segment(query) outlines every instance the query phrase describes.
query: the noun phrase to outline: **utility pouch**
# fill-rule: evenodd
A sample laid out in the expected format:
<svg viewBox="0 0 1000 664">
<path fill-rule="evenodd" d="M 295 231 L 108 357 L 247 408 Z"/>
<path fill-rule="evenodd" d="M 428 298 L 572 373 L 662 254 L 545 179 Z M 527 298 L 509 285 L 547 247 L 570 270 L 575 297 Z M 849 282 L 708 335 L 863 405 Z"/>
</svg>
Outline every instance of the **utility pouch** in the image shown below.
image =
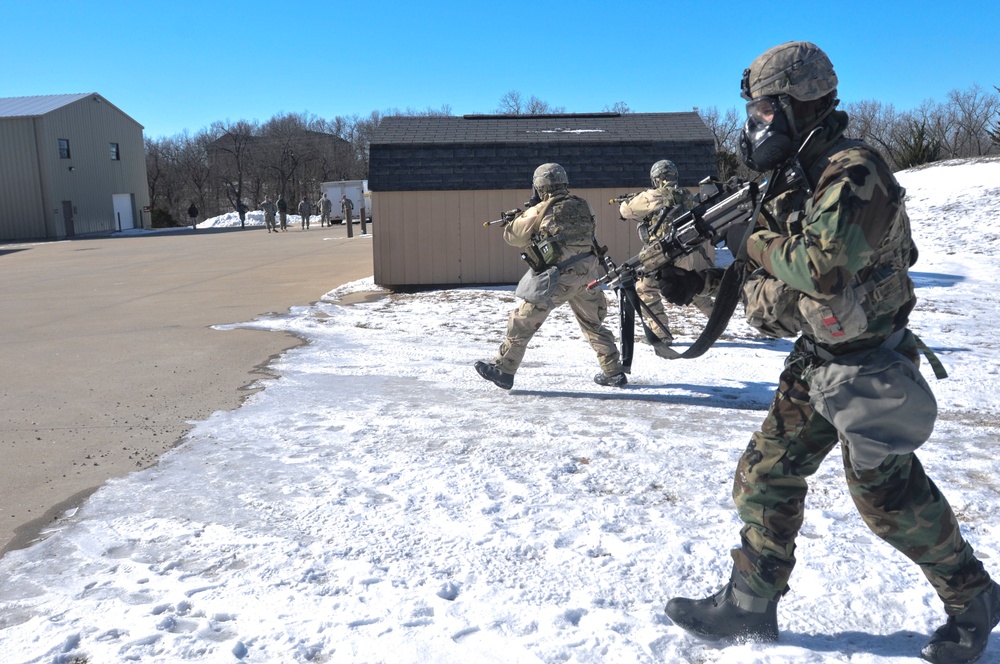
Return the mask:
<svg viewBox="0 0 1000 664">
<path fill-rule="evenodd" d="M 851 461 L 856 472 L 876 468 L 890 455 L 911 453 L 930 438 L 937 416 L 936 398 L 915 364 L 894 350 L 884 346 L 833 358 L 803 376 L 810 382 L 810 402 L 815 411 L 834 425 L 849 448 Z"/>
<path fill-rule="evenodd" d="M 522 253 L 521 258 L 536 272 L 542 272 L 547 268 L 558 263 L 561 252 L 558 245 L 560 236 L 536 235 Z"/>
<path fill-rule="evenodd" d="M 798 307 L 803 323 L 803 327 L 809 335 L 818 342 L 825 344 L 837 344 L 847 342 L 861 335 L 867 328 L 869 320 L 853 286 L 848 286 L 839 294 L 827 300 L 819 300 L 803 294 L 799 296 Z"/>
<path fill-rule="evenodd" d="M 796 337 L 802 329 L 796 305 L 800 294 L 766 272 L 762 267 L 749 274 L 743 285 L 743 296 L 747 323 L 764 334 L 774 338 Z"/>
<path fill-rule="evenodd" d="M 538 272 L 530 268 L 520 280 L 515 291 L 515 296 L 533 304 L 539 304 L 547 300 L 554 293 L 560 278 L 560 270 L 556 265 Z"/>
<path fill-rule="evenodd" d="M 644 221 L 638 225 L 637 230 L 640 239 L 644 245 L 648 244 L 650 240 L 650 236 L 648 222 Z"/>
</svg>

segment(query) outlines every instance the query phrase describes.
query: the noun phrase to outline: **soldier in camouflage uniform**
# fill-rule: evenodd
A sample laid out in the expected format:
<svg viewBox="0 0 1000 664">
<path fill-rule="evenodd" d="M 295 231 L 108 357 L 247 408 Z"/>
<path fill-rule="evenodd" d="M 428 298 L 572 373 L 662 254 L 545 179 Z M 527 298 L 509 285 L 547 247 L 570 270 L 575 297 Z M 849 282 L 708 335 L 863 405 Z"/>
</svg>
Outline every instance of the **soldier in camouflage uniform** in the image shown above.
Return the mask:
<svg viewBox="0 0 1000 664">
<path fill-rule="evenodd" d="M 275 219 L 277 208 L 274 202 L 270 198 L 268 194 L 260 207 L 264 212 L 265 224 L 269 233 L 273 231 L 277 233 Z"/>
<path fill-rule="evenodd" d="M 587 284 L 599 277 L 599 262 L 595 252 L 593 211 L 587 201 L 569 193 L 567 173 L 559 164 L 547 163 L 538 167 L 533 176 L 533 205 L 504 227 L 504 240 L 513 247 L 526 247 L 540 237 L 555 238 L 559 263 L 567 265 L 559 270 L 558 282 L 553 293 L 546 301 L 539 303 L 524 302 L 510 314 L 507 333 L 492 363 L 479 361 L 474 365 L 479 375 L 504 389 L 510 389 L 529 342 L 553 309 L 565 304 L 569 304 L 584 335 L 596 353 L 602 372 L 593 379 L 600 385 L 620 387 L 627 383 L 613 335 L 603 323 L 607 313 L 607 302 L 602 289 L 588 289 Z"/>
<path fill-rule="evenodd" d="M 636 222 L 639 235 L 645 245 L 662 237 L 670 227 L 669 222 L 677 216 L 693 208 L 695 204 L 694 198 L 689 191 L 678 185 L 679 173 L 673 161 L 661 160 L 653 164 L 650 172 L 651 188 L 621 203 L 619 212 L 622 219 Z M 654 315 L 644 315 L 645 324 L 658 340 L 652 347 L 658 355 L 672 357 L 663 350 L 673 342 L 661 296 L 659 279 L 653 275 L 644 275 L 636 284 L 636 293 Z M 673 267 L 685 270 L 701 271 L 713 268 L 715 247 L 705 242 L 698 250 L 677 261 Z M 696 294 L 692 303 L 707 316 L 711 315 L 712 301 L 709 295 Z M 663 209 L 671 210 L 665 219 L 657 225 L 657 218 Z"/>
<path fill-rule="evenodd" d="M 825 52 L 809 42 L 790 42 L 765 51 L 744 73 L 743 92 L 749 115 L 740 141 L 744 160 L 753 169 L 774 175 L 796 158 L 807 175 L 812 193 L 801 188 L 784 194 L 771 206 L 779 226 L 753 233 L 746 250 L 764 286 L 748 284 L 747 319 L 778 337 L 801 333 L 786 364 L 768 414 L 738 463 L 732 494 L 743 526 L 730 581 L 713 596 L 699 600 L 673 598 L 666 606 L 668 617 L 686 630 L 708 638 L 778 639 L 776 604 L 787 591 L 795 559 L 795 540 L 803 519 L 808 480 L 839 440 L 850 494 L 867 526 L 918 565 L 943 603 L 948 617 L 921 652 L 926 660 L 939 663 L 973 662 L 981 656 L 993 627 L 1000 621 L 1000 589 L 974 556 L 945 497 L 928 477 L 913 452 L 875 454 L 819 414 L 813 392 L 817 371 L 888 347 L 917 364 L 917 339 L 905 328 L 915 300 L 908 270 L 917 257 L 903 203 L 904 192 L 881 157 L 866 144 L 842 138 L 849 118 L 835 109 L 837 77 Z"/>
</svg>

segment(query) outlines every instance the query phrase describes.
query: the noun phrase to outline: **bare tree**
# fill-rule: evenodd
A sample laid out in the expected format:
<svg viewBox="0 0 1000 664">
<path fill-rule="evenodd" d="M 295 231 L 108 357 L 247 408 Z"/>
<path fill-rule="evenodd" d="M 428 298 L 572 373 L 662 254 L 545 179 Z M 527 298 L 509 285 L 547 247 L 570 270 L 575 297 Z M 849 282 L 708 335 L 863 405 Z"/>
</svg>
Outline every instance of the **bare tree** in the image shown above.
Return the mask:
<svg viewBox="0 0 1000 664">
<path fill-rule="evenodd" d="M 509 114 L 513 115 L 522 114 L 524 110 L 524 105 L 520 91 L 512 90 L 501 96 L 498 105 L 497 114 Z"/>
<path fill-rule="evenodd" d="M 983 90 L 977 83 L 965 91 L 953 90 L 948 93 L 948 105 L 954 120 L 954 148 L 955 156 L 967 157 L 987 155 L 993 147 L 988 132 L 990 124 L 1000 112 L 1000 95 L 990 91 Z"/>
<path fill-rule="evenodd" d="M 995 150 L 1000 148 L 1000 117 L 994 121 L 991 127 L 987 129 L 988 136 L 993 144 Z M 995 90 L 1000 94 L 1000 87 L 994 86 Z"/>
<path fill-rule="evenodd" d="M 847 136 L 864 141 L 878 150 L 887 161 L 891 164 L 895 163 L 899 148 L 898 136 L 899 132 L 899 127 L 905 124 L 892 104 L 886 104 L 873 100 L 864 100 L 847 104 L 845 109 L 850 119 Z"/>
<path fill-rule="evenodd" d="M 738 156 L 739 152 L 738 140 L 742 127 L 742 122 L 737 110 L 733 108 L 728 109 L 723 116 L 717 107 L 710 107 L 703 110 L 699 109 L 699 114 L 714 136 L 716 144 L 717 167 L 720 179 L 726 180 L 735 175 L 739 176 L 745 179 L 750 179 L 751 175 Z"/>
<path fill-rule="evenodd" d="M 565 107 L 554 107 L 532 94 L 526 101 L 520 91 L 512 90 L 501 96 L 497 110 L 497 114 L 524 115 L 534 115 L 558 113 L 565 113 Z"/>
<path fill-rule="evenodd" d="M 234 123 L 227 124 L 219 122 L 213 124 L 213 129 L 221 136 L 211 146 L 217 157 L 217 172 L 225 195 L 234 210 L 240 212 L 241 226 L 245 226 L 245 185 L 254 161 L 253 139 L 258 129 L 256 122 L 241 120 Z"/>
<path fill-rule="evenodd" d="M 610 106 L 605 106 L 603 110 L 605 112 L 609 112 L 623 114 L 628 114 L 633 112 L 626 102 L 622 101 L 618 101 Z"/>
<path fill-rule="evenodd" d="M 178 164 L 185 182 L 191 188 L 191 199 L 196 201 L 200 210 L 207 212 L 208 207 L 207 203 L 212 171 L 208 156 L 208 147 L 213 138 L 207 131 L 203 130 L 192 137 L 185 132 L 179 137 Z"/>
</svg>

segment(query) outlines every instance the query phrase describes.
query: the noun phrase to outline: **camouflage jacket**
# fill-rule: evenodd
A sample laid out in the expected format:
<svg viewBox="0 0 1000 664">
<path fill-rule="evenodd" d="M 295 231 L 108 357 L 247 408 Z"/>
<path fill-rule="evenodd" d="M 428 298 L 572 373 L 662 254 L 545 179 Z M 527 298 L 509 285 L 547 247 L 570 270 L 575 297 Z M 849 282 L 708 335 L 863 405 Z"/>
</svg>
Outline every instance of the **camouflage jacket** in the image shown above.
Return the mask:
<svg viewBox="0 0 1000 664">
<path fill-rule="evenodd" d="M 532 242 L 532 236 L 537 233 L 557 238 L 564 259 L 592 249 L 595 225 L 593 211 L 589 203 L 585 200 L 563 190 L 543 195 L 543 201 L 527 209 L 504 228 L 504 238 L 507 243 L 516 247 L 525 247 Z"/>
<path fill-rule="evenodd" d="M 884 338 L 906 323 L 906 318 L 915 301 L 913 285 L 907 272 L 916 255 L 903 200 L 905 193 L 882 158 L 870 146 L 841 138 L 848 121 L 845 113 L 835 111 L 821 130 L 828 137 L 802 158 L 816 187 L 810 197 L 803 191 L 790 191 L 771 202 L 771 210 L 781 228 L 755 232 L 747 244 L 749 257 L 780 282 L 783 295 L 796 306 L 784 313 L 799 320 L 784 322 L 789 332 L 797 326 L 805 335 L 838 353 L 869 344 L 873 338 Z M 761 304 L 750 299 L 746 302 L 748 319 L 753 325 L 754 307 Z"/>
</svg>

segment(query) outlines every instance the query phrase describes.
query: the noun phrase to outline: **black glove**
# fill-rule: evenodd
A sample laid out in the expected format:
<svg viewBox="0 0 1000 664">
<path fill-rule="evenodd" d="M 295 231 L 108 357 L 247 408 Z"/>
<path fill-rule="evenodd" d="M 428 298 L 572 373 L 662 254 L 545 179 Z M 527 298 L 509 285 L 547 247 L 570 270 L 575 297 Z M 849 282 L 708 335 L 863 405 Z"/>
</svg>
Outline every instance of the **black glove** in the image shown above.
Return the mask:
<svg viewBox="0 0 1000 664">
<path fill-rule="evenodd" d="M 690 304 L 695 296 L 701 292 L 705 285 L 705 278 L 700 272 L 686 270 L 673 266 L 669 266 L 660 270 L 658 275 L 660 292 L 664 299 L 671 304 L 681 306 Z"/>
</svg>

